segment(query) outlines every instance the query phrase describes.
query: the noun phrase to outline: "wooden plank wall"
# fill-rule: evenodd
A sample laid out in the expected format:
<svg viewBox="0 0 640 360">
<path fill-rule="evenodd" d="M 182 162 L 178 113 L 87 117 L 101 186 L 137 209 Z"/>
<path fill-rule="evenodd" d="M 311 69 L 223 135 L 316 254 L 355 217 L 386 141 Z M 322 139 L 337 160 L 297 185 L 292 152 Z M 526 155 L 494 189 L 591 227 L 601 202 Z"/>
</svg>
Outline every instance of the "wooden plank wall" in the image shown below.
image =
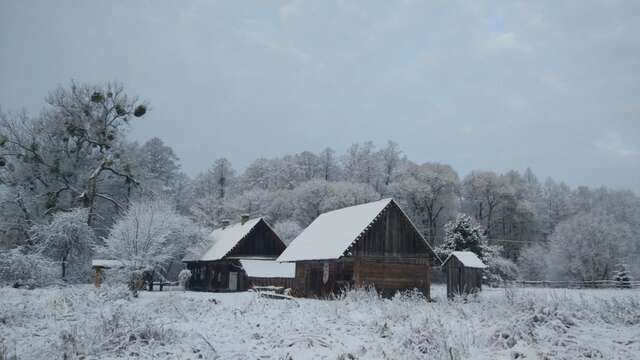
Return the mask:
<svg viewBox="0 0 640 360">
<path fill-rule="evenodd" d="M 465 267 L 456 257 L 452 257 L 445 265 L 445 269 L 447 282 L 447 296 L 451 298 L 457 295 L 473 293 L 481 290 L 482 282 L 482 269 L 471 268 Z"/>
<path fill-rule="evenodd" d="M 428 298 L 430 298 L 431 268 L 428 262 L 424 263 L 420 263 L 416 261 L 412 264 L 410 261 L 404 262 L 379 260 L 365 259 L 355 259 L 353 272 L 354 280 L 354 286 L 359 287 L 368 285 L 372 285 L 384 295 L 392 295 L 399 291 L 418 289 Z"/>
<path fill-rule="evenodd" d="M 363 237 L 356 241 L 351 250 L 351 256 L 356 257 L 377 257 L 381 256 L 386 257 L 416 257 L 420 256 L 431 257 L 432 254 L 425 241 L 396 204 L 392 202 L 372 225 L 370 229 L 365 233 Z"/>
<path fill-rule="evenodd" d="M 268 278 L 248 277 L 248 280 L 251 286 L 273 286 L 284 287 L 285 289 L 290 288 L 294 288 L 294 278 Z"/>
<path fill-rule="evenodd" d="M 280 255 L 286 247 L 280 239 L 263 220 L 260 220 L 249 234 L 226 256 L 231 257 L 252 257 L 257 256 L 274 258 Z"/>
<path fill-rule="evenodd" d="M 384 295 L 392 295 L 399 291 L 419 289 L 426 297 L 430 297 L 431 269 L 428 259 L 422 258 L 395 259 L 375 258 L 345 258 L 338 260 L 326 261 L 329 265 L 329 277 L 326 285 L 322 280 L 324 265 L 324 261 L 308 261 L 296 263 L 296 276 L 293 288 L 297 296 L 316 297 L 328 297 L 339 294 L 344 288 L 360 287 L 372 285 Z"/>
</svg>

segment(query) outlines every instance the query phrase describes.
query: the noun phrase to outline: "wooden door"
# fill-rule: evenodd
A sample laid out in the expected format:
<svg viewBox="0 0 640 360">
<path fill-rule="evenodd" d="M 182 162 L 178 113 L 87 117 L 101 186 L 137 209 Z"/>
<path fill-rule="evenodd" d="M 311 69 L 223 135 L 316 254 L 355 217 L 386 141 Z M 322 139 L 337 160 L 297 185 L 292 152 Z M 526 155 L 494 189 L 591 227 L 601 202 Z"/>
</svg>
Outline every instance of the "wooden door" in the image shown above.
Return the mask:
<svg viewBox="0 0 640 360">
<path fill-rule="evenodd" d="M 229 290 L 233 291 L 237 291 L 238 289 L 238 272 L 230 272 L 229 275 Z"/>
</svg>

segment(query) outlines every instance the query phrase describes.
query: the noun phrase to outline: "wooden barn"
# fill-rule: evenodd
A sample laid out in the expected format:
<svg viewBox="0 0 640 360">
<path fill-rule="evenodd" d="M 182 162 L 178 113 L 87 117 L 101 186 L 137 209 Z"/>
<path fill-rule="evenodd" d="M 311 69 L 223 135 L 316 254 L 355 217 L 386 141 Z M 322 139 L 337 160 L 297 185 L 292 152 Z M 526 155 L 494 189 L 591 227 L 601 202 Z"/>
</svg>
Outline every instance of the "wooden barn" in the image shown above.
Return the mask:
<svg viewBox="0 0 640 360">
<path fill-rule="evenodd" d="M 222 292 L 235 291 L 244 291 L 254 286 L 269 286 L 292 287 L 295 267 L 291 264 L 284 264 L 274 261 L 282 253 L 286 246 L 264 219 L 260 218 L 253 219 L 243 216 L 241 222 L 231 225 L 226 221 L 221 228 L 212 231 L 211 237 L 211 245 L 200 254 L 192 254 L 182 259 L 186 266 L 193 273 L 188 285 L 189 290 Z"/>
<path fill-rule="evenodd" d="M 313 297 L 328 297 L 350 287 L 372 286 L 385 295 L 390 295 L 400 290 L 419 289 L 425 296 L 430 297 L 431 269 L 432 264 L 440 265 L 440 261 L 424 238 L 394 200 L 385 199 L 378 201 L 340 209 L 322 214 L 307 227 L 289 246 L 277 260 L 283 262 L 295 262 L 295 270 L 294 293 L 300 296 Z"/>
<path fill-rule="evenodd" d="M 473 293 L 480 291 L 482 287 L 482 282 L 483 270 L 487 267 L 475 253 L 467 251 L 453 251 L 443 263 L 442 267 L 447 281 L 447 295 L 450 299 L 457 295 L 461 295 Z"/>
</svg>

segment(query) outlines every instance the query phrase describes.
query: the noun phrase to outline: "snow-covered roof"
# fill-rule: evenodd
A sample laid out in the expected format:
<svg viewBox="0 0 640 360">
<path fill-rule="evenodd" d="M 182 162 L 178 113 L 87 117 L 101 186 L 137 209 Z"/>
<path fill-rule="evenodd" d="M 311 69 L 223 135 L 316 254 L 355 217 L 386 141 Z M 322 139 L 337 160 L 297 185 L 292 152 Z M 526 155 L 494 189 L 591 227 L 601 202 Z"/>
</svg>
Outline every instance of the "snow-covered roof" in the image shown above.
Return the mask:
<svg viewBox="0 0 640 360">
<path fill-rule="evenodd" d="M 98 259 L 93 259 L 92 262 L 92 267 L 111 268 L 117 268 L 124 267 L 125 265 L 122 261 L 118 260 Z"/>
<path fill-rule="evenodd" d="M 200 257 L 192 255 L 184 258 L 183 261 L 213 261 L 222 259 L 258 224 L 261 218 L 247 220 L 245 223 L 238 223 L 221 228 L 215 229 L 210 236 L 210 243 L 212 244 L 204 254 Z"/>
<path fill-rule="evenodd" d="M 447 258 L 443 263 L 443 265 L 447 263 L 452 256 L 456 257 L 465 267 L 474 268 L 481 268 L 483 269 L 487 267 L 482 261 L 475 253 L 468 251 L 453 251 Z"/>
<path fill-rule="evenodd" d="M 360 234 L 365 230 L 387 205 L 393 201 L 389 198 L 373 202 L 344 208 L 324 213 L 317 218 L 299 235 L 294 239 L 277 260 L 283 262 L 310 260 L 319 260 L 336 259 L 342 256 L 345 251 Z"/>
<path fill-rule="evenodd" d="M 273 278 L 295 278 L 295 263 L 279 263 L 274 260 L 251 260 L 241 259 L 240 262 L 248 277 Z"/>
</svg>

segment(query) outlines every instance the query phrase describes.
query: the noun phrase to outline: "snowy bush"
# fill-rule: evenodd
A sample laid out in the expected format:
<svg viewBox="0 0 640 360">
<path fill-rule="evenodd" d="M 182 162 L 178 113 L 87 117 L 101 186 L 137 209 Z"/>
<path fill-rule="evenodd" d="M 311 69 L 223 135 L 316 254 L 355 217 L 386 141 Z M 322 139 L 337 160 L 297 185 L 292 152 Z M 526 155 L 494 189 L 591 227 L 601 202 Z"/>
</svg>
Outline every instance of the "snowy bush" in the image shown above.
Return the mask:
<svg viewBox="0 0 640 360">
<path fill-rule="evenodd" d="M 488 359 L 587 358 L 626 359 L 635 358 L 640 350 L 640 302 L 635 290 L 625 291 L 612 290 L 486 289 L 472 299 L 448 302 L 443 288 L 433 288 L 434 302 L 427 302 L 420 294 L 409 292 L 398 294 L 391 299 L 381 297 L 371 289 L 352 289 L 333 301 L 299 299 L 287 301 L 262 298 L 253 293 L 214 294 L 201 292 L 166 292 L 144 293 L 137 299 L 132 298 L 125 286 L 96 288 L 81 286 L 69 286 L 64 288 L 25 290 L 0 287 L 0 337 L 18 359 L 57 358 L 134 358 L 143 359 L 254 358 L 297 359 L 310 357 L 336 359 Z"/>
<path fill-rule="evenodd" d="M 625 264 L 620 264 L 616 267 L 618 268 L 614 275 L 614 279 L 619 287 L 624 288 L 631 288 L 631 280 L 632 280 L 628 270 L 627 269 L 627 265 Z"/>
<path fill-rule="evenodd" d="M 36 247 L 39 252 L 60 264 L 61 268 L 60 274 L 62 279 L 77 282 L 86 282 L 89 278 L 90 262 L 95 242 L 95 235 L 92 229 L 87 225 L 88 209 L 80 208 L 69 211 L 59 212 L 54 215 L 50 223 L 34 225 L 30 230 L 32 238 L 36 243 Z"/>
<path fill-rule="evenodd" d="M 0 252 L 0 285 L 20 287 L 21 286 L 38 287 L 50 285 L 58 279 L 58 270 L 56 264 L 50 260 L 38 254 L 28 253 L 22 248 L 16 248 L 9 250 Z"/>
<path fill-rule="evenodd" d="M 192 272 L 188 269 L 182 269 L 178 275 L 178 279 L 180 286 L 182 286 L 186 291 L 188 284 L 188 283 L 192 276 Z"/>
<path fill-rule="evenodd" d="M 626 224 L 618 223 L 614 217 L 604 214 L 587 213 L 574 216 L 558 224 L 550 238 L 549 266 L 548 276 L 552 278 L 575 280 L 610 280 L 617 261 L 627 255 L 629 246 L 633 239 L 631 229 Z"/>
</svg>

